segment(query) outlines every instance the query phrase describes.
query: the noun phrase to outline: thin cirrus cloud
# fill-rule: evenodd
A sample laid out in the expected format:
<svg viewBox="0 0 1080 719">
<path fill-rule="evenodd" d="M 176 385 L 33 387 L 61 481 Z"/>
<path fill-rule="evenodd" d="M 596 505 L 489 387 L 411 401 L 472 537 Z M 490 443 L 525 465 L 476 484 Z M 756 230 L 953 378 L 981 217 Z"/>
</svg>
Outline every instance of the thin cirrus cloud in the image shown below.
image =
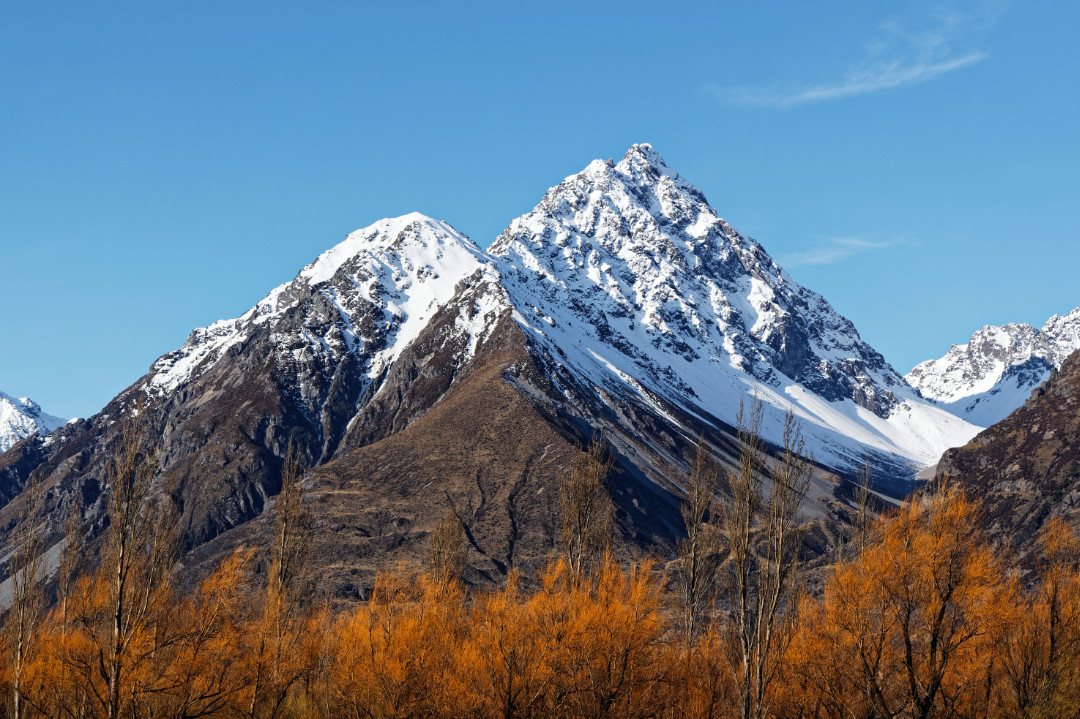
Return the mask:
<svg viewBox="0 0 1080 719">
<path fill-rule="evenodd" d="M 850 257 L 864 252 L 911 244 L 904 240 L 896 240 L 875 242 L 858 238 L 849 238 L 842 237 L 826 239 L 822 244 L 804 251 L 785 255 L 779 258 L 780 265 L 789 268 L 811 265 L 827 265 L 842 261 Z"/>
<path fill-rule="evenodd" d="M 979 12 L 943 14 L 935 25 L 921 31 L 911 31 L 905 25 L 895 22 L 882 25 L 878 34 L 865 44 L 865 56 L 842 79 L 790 88 L 713 88 L 714 95 L 732 105 L 771 107 L 781 109 L 846 98 L 924 83 L 947 74 L 976 65 L 989 55 L 976 47 L 978 37 L 996 22 L 1001 7 L 993 3 L 982 3 Z"/>
<path fill-rule="evenodd" d="M 961 56 L 935 62 L 922 61 L 909 64 L 902 60 L 895 60 L 873 69 L 856 72 L 839 82 L 808 87 L 789 93 L 758 92 L 743 90 L 738 91 L 727 98 L 735 104 L 769 106 L 781 109 L 817 102 L 839 99 L 926 82 L 944 74 L 976 64 L 987 57 L 986 52 L 973 52 Z"/>
</svg>

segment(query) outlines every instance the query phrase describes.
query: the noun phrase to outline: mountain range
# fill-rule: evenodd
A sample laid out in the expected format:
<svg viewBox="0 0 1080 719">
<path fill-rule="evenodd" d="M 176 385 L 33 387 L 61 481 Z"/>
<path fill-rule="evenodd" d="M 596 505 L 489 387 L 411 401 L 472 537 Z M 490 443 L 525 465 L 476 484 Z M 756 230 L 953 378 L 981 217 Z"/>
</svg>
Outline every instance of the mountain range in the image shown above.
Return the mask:
<svg viewBox="0 0 1080 719">
<path fill-rule="evenodd" d="M 757 398 L 765 407 L 762 435 L 775 446 L 782 441 L 784 412 L 795 412 L 817 466 L 807 514 L 819 519 L 821 547 L 837 541 L 827 528 L 863 458 L 871 459 L 878 492 L 898 499 L 912 490 L 915 472 L 975 436 L 985 415 L 960 412 L 944 389 L 976 373 L 941 372 L 921 364 L 911 385 L 825 299 L 795 282 L 755 240 L 739 233 L 649 145 L 633 145 L 619 162 L 597 160 L 549 190 L 533 210 L 511 222 L 486 252 L 447 223 L 417 213 L 381 221 L 352 233 L 242 315 L 195 330 L 181 348 L 164 355 L 98 414 L 19 441 L 0 457 L 0 479 L 15 498 L 33 471 L 46 482 L 49 531 L 57 542 L 63 516 L 81 506 L 91 536 L 103 527 L 108 459 L 124 415 L 145 396 L 158 448 L 159 486 L 178 502 L 189 567 L 205 566 L 266 530 L 265 510 L 280 489 L 282 459 L 292 446 L 301 454 L 317 522 L 316 548 L 327 586 L 342 597 L 362 594 L 372 572 L 392 564 L 416 562 L 435 519 L 450 506 L 466 521 L 472 581 L 486 582 L 547 557 L 557 541 L 559 476 L 568 470 L 575 448 L 599 436 L 618 456 L 611 483 L 619 553 L 669 552 L 681 530 L 679 482 L 695 443 L 703 440 L 720 462 L 731 462 L 738 452 L 734 427 L 741 403 Z M 0 507 L 0 526 L 11 526 L 18 501 Z"/>
</svg>

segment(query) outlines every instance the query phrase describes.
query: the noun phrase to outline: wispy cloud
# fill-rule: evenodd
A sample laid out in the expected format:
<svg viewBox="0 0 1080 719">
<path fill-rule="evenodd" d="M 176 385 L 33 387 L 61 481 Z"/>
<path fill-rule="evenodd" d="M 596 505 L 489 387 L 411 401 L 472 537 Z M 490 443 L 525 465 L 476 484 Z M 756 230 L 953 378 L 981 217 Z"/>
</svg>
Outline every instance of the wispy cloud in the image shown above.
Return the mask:
<svg viewBox="0 0 1080 719">
<path fill-rule="evenodd" d="M 936 62 L 921 61 L 909 64 L 899 59 L 873 69 L 853 73 L 838 83 L 816 85 L 785 94 L 781 93 L 744 90 L 734 92 L 728 97 L 734 104 L 771 106 L 782 109 L 817 102 L 837 99 L 921 83 L 942 75 L 974 64 L 986 58 L 986 52 L 974 52 L 962 56 Z"/>
<path fill-rule="evenodd" d="M 870 241 L 859 238 L 843 237 L 825 239 L 821 244 L 801 252 L 788 254 L 778 258 L 779 264 L 788 269 L 808 265 L 822 265 L 831 264 L 842 261 L 854 255 L 869 251 L 904 245 L 913 245 L 910 241 L 899 239 L 888 241 Z"/>
<path fill-rule="evenodd" d="M 864 44 L 863 57 L 840 79 L 792 87 L 738 88 L 712 88 L 718 98 L 731 104 L 749 106 L 764 106 L 784 109 L 807 104 L 840 99 L 923 83 L 952 72 L 975 65 L 988 57 L 988 53 L 978 47 L 985 32 L 996 21 L 1002 6 L 993 0 L 975 4 L 975 9 L 967 12 L 948 12 L 938 14 L 927 28 L 912 30 L 909 23 L 894 21 L 883 24 L 877 33 Z"/>
</svg>

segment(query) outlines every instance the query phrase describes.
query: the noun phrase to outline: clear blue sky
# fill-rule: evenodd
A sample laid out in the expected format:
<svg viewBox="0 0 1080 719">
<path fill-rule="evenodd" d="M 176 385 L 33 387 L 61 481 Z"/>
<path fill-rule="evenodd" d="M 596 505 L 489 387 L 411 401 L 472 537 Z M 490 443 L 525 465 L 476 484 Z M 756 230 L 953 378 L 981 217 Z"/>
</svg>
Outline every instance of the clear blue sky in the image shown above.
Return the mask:
<svg viewBox="0 0 1080 719">
<path fill-rule="evenodd" d="M 511 219 L 533 207 L 547 188 L 596 158 L 619 157 L 633 142 L 650 142 L 738 229 L 757 238 L 800 282 L 825 295 L 902 372 L 962 341 L 982 324 L 1024 321 L 1035 324 L 1080 305 L 1076 211 L 1080 195 L 1080 3 L 1054 1 L 970 2 L 608 3 L 355 3 L 155 2 L 23 2 L 0 4 L 0 390 L 37 399 L 51 414 L 87 416 L 146 371 L 156 357 L 182 344 L 192 328 L 241 313 L 352 229 L 413 210 L 444 218 L 485 247 Z"/>
</svg>

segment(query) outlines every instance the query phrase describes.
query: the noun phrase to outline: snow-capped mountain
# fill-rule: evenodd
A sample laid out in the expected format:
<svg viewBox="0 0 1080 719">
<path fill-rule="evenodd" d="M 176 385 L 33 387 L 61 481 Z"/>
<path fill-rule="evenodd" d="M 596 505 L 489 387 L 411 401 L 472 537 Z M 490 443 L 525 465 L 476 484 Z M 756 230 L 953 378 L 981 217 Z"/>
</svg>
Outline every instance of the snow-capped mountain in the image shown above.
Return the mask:
<svg viewBox="0 0 1080 719">
<path fill-rule="evenodd" d="M 1080 348 L 1080 307 L 1065 315 L 1054 315 L 1039 329 L 1025 323 L 1014 323 L 998 326 L 986 326 L 975 332 L 967 343 L 953 346 L 942 358 L 921 362 L 904 378 L 925 397 L 939 403 L 942 407 L 976 425 L 990 426 L 1003 419 L 1027 400 L 1033 390 L 1047 380 L 1052 369 L 1059 368 L 1067 357 Z"/>
<path fill-rule="evenodd" d="M 36 433 L 45 436 L 65 424 L 66 420 L 45 413 L 38 404 L 28 398 L 14 398 L 0 391 L 0 454 L 19 441 Z"/>
<path fill-rule="evenodd" d="M 555 361 L 616 393 L 638 395 L 646 403 L 661 398 L 694 414 L 706 413 L 733 424 L 740 400 L 757 394 L 771 410 L 763 431 L 772 442 L 781 440 L 783 411 L 795 409 L 818 460 L 844 471 L 853 467 L 870 451 L 922 465 L 933 463 L 944 449 L 965 443 L 978 429 L 922 401 L 878 352 L 861 340 L 853 325 L 817 294 L 798 285 L 753 239 L 742 235 L 718 216 L 700 191 L 668 167 L 651 145 L 634 145 L 619 163 L 597 161 L 549 191 L 533 211 L 513 221 L 491 247 L 519 321 Z"/>
<path fill-rule="evenodd" d="M 147 381 L 151 395 L 168 396 L 214 366 L 234 348 L 241 347 L 261 332 L 268 331 L 276 371 L 296 387 L 313 414 L 320 413 L 320 390 L 327 389 L 346 358 L 359 362 L 362 376 L 360 393 L 379 380 L 456 293 L 463 282 L 481 288 L 496 279 L 489 258 L 470 240 L 448 224 L 416 213 L 399 217 L 385 219 L 353 233 L 300 271 L 295 279 L 272 290 L 262 301 L 237 319 L 222 320 L 193 332 L 183 347 L 162 357 L 152 365 Z M 469 339 L 463 359 L 467 360 L 493 320 L 484 310 L 498 309 L 498 294 L 478 314 L 458 322 L 455 328 Z"/>
</svg>

